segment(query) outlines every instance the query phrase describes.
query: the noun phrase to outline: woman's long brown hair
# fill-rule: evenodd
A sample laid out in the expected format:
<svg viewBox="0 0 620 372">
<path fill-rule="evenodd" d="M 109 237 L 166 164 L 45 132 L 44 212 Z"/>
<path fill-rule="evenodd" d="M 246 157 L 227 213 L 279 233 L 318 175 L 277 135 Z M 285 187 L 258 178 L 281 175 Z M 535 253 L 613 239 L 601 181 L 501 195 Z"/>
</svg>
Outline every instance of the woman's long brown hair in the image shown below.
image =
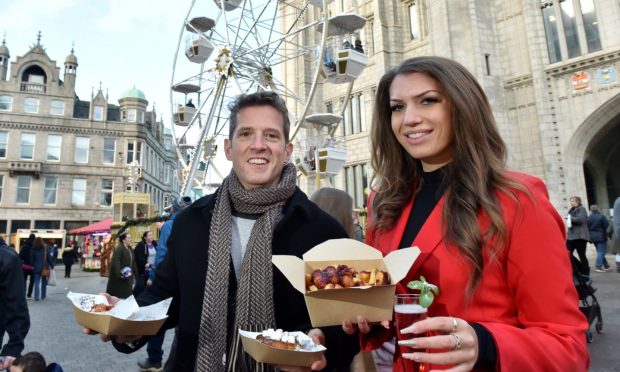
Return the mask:
<svg viewBox="0 0 620 372">
<path fill-rule="evenodd" d="M 483 268 L 483 248 L 486 242 L 492 241 L 493 247 L 489 254 L 493 258 L 505 247 L 508 235 L 497 196 L 498 190 L 515 198 L 514 188 L 525 191 L 523 187 L 507 177 L 505 171 L 506 147 L 497 129 L 487 97 L 471 73 L 455 61 L 440 57 L 429 56 L 409 59 L 387 73 L 381 78 L 376 95 L 371 133 L 371 164 L 375 171 L 371 184 L 375 195 L 372 201 L 374 227 L 377 232 L 391 230 L 405 206 L 411 199 L 420 180 L 418 160 L 413 158 L 398 142 L 391 128 L 390 85 L 397 75 L 416 73 L 423 73 L 437 81 L 453 103 L 454 148 L 452 161 L 444 167 L 444 178 L 445 202 L 442 213 L 442 232 L 444 241 L 452 243 L 458 247 L 461 254 L 472 263 L 468 294 L 472 294 L 479 283 Z M 477 219 L 481 211 L 491 219 L 489 229 L 482 232 Z"/>
</svg>

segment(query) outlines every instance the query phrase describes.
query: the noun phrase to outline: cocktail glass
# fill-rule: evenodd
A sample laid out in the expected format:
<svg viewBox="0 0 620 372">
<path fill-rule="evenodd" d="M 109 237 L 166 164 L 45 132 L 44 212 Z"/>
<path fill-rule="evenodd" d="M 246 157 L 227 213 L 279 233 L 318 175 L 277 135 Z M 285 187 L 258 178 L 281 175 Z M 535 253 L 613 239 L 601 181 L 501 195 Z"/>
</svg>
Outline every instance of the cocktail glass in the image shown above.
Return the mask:
<svg viewBox="0 0 620 372">
<path fill-rule="evenodd" d="M 420 305 L 419 299 L 419 294 L 397 294 L 395 297 L 395 303 L 394 307 L 396 328 L 397 332 L 397 341 L 404 340 L 409 340 L 418 337 L 423 337 L 427 334 L 401 334 L 401 330 L 410 326 L 414 323 L 427 318 L 427 308 Z M 426 370 L 425 365 L 410 360 L 400 359 L 408 366 L 403 366 L 404 370 L 418 372 L 418 371 L 422 372 Z M 404 353 L 410 353 L 415 350 L 406 346 L 399 346 L 401 355 Z"/>
</svg>

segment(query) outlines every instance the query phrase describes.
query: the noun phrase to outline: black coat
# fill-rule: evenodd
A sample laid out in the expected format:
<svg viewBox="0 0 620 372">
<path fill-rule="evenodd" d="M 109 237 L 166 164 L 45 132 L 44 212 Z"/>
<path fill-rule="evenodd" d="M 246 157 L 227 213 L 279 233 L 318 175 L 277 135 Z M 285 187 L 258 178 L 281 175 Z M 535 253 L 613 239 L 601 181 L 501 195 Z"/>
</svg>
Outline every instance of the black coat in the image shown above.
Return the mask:
<svg viewBox="0 0 620 372">
<path fill-rule="evenodd" d="M 178 325 L 178 335 L 174 371 L 193 371 L 196 357 L 208 257 L 209 228 L 215 203 L 215 193 L 200 199 L 177 215 L 173 225 L 171 235 L 167 242 L 168 252 L 163 262 L 158 268 L 154 282 L 137 300 L 141 306 L 152 304 L 170 297 L 174 297 L 165 327 L 170 328 Z M 283 216 L 276 226 L 272 244 L 272 255 L 294 255 L 301 258 L 304 253 L 315 246 L 329 239 L 348 237 L 346 233 L 339 223 L 309 200 L 301 190 L 297 189 L 283 208 Z M 274 288 L 274 307 L 277 327 L 290 331 L 299 330 L 308 331 L 311 327 L 303 295 L 295 289 L 283 275 L 274 266 L 273 270 Z M 359 342 L 357 336 L 346 336 L 339 326 L 323 328 L 326 338 L 328 370 L 348 370 L 352 358 L 359 350 Z M 133 352 L 145 343 L 143 338 L 136 349 L 129 349 L 126 345 L 114 344 L 117 349 L 124 352 Z M 231 269 L 231 292 L 229 296 L 233 298 L 232 291 L 236 291 L 236 282 L 233 269 Z"/>
<path fill-rule="evenodd" d="M 24 340 L 30 328 L 30 320 L 25 295 L 25 283 L 18 255 L 6 245 L 0 237 L 0 355 L 18 357 L 24 348 Z M 3 340 L 5 332 L 8 334 L 8 341 L 3 347 Z"/>
<path fill-rule="evenodd" d="M 64 265 L 68 266 L 72 266 L 77 260 L 77 254 L 75 250 L 75 249 L 68 247 L 63 250 L 62 257 Z"/>
<path fill-rule="evenodd" d="M 587 224 L 588 226 L 590 237 L 590 241 L 593 243 L 598 243 L 607 242 L 607 230 L 609 226 L 609 222 L 604 215 L 597 211 L 598 212 L 592 212 L 588 218 Z"/>
<path fill-rule="evenodd" d="M 148 250 L 147 246 L 144 241 L 141 240 L 135 247 L 134 249 L 136 264 L 137 271 L 139 276 L 143 277 L 145 273 L 145 266 L 148 261 Z M 153 244 L 156 250 L 157 248 L 157 242 L 153 240 Z"/>
</svg>

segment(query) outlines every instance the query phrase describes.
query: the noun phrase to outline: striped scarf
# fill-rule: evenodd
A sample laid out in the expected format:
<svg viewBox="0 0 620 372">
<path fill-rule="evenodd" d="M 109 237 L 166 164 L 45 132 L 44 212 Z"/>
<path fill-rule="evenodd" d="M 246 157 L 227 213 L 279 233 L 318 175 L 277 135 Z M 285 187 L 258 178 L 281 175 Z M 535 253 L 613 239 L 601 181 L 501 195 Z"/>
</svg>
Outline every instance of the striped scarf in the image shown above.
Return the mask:
<svg viewBox="0 0 620 372">
<path fill-rule="evenodd" d="M 237 330 L 259 331 L 264 329 L 275 328 L 275 316 L 273 304 L 272 239 L 274 229 L 280 217 L 283 206 L 296 189 L 296 172 L 294 164 L 286 164 L 280 182 L 275 188 L 260 188 L 245 190 L 233 170 L 224 180 L 217 196 L 210 229 L 209 252 L 195 371 L 201 372 L 250 371 L 268 371 L 268 366 L 258 364 L 242 352 L 241 344 Z M 241 274 L 235 299 L 229 299 L 229 283 L 231 263 L 232 215 L 232 209 L 243 213 L 263 215 L 254 224 L 243 259 Z M 234 335 L 228 335 L 228 322 L 229 306 L 234 306 Z M 227 345 L 229 338 L 231 343 Z"/>
</svg>

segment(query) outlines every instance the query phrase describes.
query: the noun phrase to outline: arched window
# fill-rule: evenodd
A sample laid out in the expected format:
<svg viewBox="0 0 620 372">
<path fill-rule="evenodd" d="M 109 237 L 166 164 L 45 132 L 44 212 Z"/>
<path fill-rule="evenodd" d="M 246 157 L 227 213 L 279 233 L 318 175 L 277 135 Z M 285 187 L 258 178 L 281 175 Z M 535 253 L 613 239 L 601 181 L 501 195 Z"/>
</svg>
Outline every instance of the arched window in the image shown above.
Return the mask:
<svg viewBox="0 0 620 372">
<path fill-rule="evenodd" d="M 32 65 L 25 70 L 22 74 L 21 79 L 21 91 L 27 92 L 38 93 L 46 93 L 47 76 L 44 70 L 40 66 L 36 65 Z"/>
</svg>

